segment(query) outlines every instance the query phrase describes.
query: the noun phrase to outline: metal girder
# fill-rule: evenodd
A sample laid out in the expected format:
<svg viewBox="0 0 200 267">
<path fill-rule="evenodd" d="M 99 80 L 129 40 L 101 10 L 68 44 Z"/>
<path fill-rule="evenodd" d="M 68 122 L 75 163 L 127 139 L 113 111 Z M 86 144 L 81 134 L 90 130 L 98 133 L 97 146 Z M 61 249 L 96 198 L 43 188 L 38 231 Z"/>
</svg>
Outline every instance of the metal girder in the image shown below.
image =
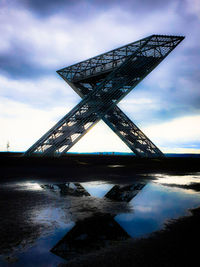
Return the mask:
<svg viewBox="0 0 200 267">
<path fill-rule="evenodd" d="M 90 128 L 96 124 L 99 120 L 103 119 L 130 148 L 137 156 L 146 157 L 159 157 L 164 155 L 161 152 L 116 105 L 124 97 L 143 79 L 181 42 L 184 37 L 172 36 L 153 35 L 146 38 L 79 63 L 57 71 L 64 80 L 84 99 L 77 105 L 31 147 L 25 153 L 25 155 L 31 155 L 38 152 L 41 156 L 59 156 L 67 152 L 79 139 L 85 135 Z"/>
<path fill-rule="evenodd" d="M 103 120 L 120 138 L 136 155 L 136 156 L 143 157 L 161 157 L 164 155 L 163 154 L 153 143 L 132 121 L 118 108 L 120 107 L 115 106 L 112 110 L 107 113 L 103 119 Z"/>
</svg>

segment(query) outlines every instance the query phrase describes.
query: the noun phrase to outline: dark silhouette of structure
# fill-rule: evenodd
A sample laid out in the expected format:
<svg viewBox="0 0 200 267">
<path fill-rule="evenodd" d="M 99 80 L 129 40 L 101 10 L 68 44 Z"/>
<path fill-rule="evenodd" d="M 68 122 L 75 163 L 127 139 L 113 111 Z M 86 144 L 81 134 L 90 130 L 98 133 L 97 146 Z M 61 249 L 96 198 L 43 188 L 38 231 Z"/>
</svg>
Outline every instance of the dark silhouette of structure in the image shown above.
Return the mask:
<svg viewBox="0 0 200 267">
<path fill-rule="evenodd" d="M 116 222 L 115 217 L 118 214 L 112 213 L 101 213 L 97 212 L 96 214 L 92 216 L 76 222 L 75 226 L 49 251 L 67 260 L 70 260 L 88 253 L 98 251 L 100 248 L 107 247 L 114 242 L 125 240 L 131 237 L 129 235 L 123 228 L 123 227 Z M 103 197 L 109 199 L 115 202 L 123 202 L 127 203 L 131 201 L 145 186 L 147 182 L 137 182 L 130 185 L 116 185 Z M 78 183 L 71 183 L 70 187 L 74 189 L 74 196 L 78 197 L 82 196 L 83 185 L 81 185 L 81 194 L 77 194 L 80 184 Z M 68 189 L 65 192 L 66 195 L 72 195 L 72 193 L 68 191 L 69 189 L 69 184 L 65 185 L 59 185 L 57 185 L 60 189 L 64 186 Z M 45 188 L 50 189 L 54 186 L 52 185 L 45 185 Z M 85 188 L 83 193 L 87 192 Z"/>
<path fill-rule="evenodd" d="M 81 62 L 62 69 L 56 72 L 83 98 L 83 99 L 51 129 L 26 151 L 25 155 L 29 156 L 36 153 L 42 156 L 59 156 L 64 154 L 90 130 L 96 123 L 102 119 L 138 157 L 162 157 L 163 153 L 153 144 L 135 124 L 121 111 L 117 105 L 122 98 L 123 98 L 140 82 L 178 45 L 182 41 L 184 37 L 178 36 L 152 35 L 148 37 Z"/>
</svg>

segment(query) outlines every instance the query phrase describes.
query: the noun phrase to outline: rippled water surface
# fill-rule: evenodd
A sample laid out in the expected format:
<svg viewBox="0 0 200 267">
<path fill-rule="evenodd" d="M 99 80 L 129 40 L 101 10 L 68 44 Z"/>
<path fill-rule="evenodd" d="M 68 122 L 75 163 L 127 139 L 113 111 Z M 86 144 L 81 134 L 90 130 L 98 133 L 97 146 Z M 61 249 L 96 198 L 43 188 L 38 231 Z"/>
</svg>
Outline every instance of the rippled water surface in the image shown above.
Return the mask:
<svg viewBox="0 0 200 267">
<path fill-rule="evenodd" d="M 66 262 L 74 258 L 113 244 L 130 238 L 146 237 L 153 232 L 162 229 L 167 221 L 190 215 L 189 210 L 200 206 L 200 173 L 190 175 L 174 176 L 156 174 L 152 179 L 145 177 L 138 180 L 133 179 L 131 184 L 107 184 L 104 182 L 70 183 L 54 184 L 48 184 L 36 183 L 32 181 L 13 183 L 1 184 L 0 193 L 0 210 L 2 217 L 0 224 L 0 249 L 1 255 L 0 262 L 0 266 L 56 266 L 60 263 Z"/>
</svg>

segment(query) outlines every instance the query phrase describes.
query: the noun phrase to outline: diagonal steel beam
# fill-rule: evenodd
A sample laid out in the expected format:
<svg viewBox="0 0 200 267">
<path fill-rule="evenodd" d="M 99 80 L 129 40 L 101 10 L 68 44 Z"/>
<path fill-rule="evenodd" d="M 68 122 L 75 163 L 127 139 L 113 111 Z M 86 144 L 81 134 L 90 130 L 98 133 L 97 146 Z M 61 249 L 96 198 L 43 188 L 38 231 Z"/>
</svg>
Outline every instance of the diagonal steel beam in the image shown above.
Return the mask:
<svg viewBox="0 0 200 267">
<path fill-rule="evenodd" d="M 83 100 L 77 105 L 27 151 L 24 155 L 31 155 L 34 153 L 40 153 L 45 156 L 52 155 L 61 155 L 66 152 L 93 126 L 101 119 L 104 119 L 109 126 L 130 146 L 135 149 L 136 155 L 143 156 L 149 156 L 153 155 L 160 156 L 160 152 L 144 134 L 133 124 L 130 126 L 131 122 L 115 105 L 126 95 L 143 79 L 180 43 L 184 37 L 153 35 L 123 47 L 79 63 L 59 71 L 59 73 L 80 95 L 80 87 L 86 91 Z M 120 114 L 121 121 L 125 120 L 129 125 L 129 131 L 131 127 L 135 128 L 135 133 L 132 135 L 125 130 L 125 124 L 121 132 L 120 129 L 120 124 L 113 123 L 115 116 Z M 137 137 L 138 132 L 140 137 Z M 112 111 L 114 109 L 114 116 Z"/>
<path fill-rule="evenodd" d="M 102 119 L 120 138 L 136 155 L 136 156 L 147 157 L 155 157 L 164 156 L 163 154 L 141 130 L 126 116 L 120 108 L 116 105 L 107 113 Z M 88 87 L 85 87 L 79 83 L 80 84 L 73 84 L 73 89 L 83 98 L 88 93 L 87 88 Z"/>
<path fill-rule="evenodd" d="M 143 157 L 163 157 L 164 155 L 159 149 L 130 119 L 120 110 L 118 106 L 116 106 L 111 110 L 104 116 L 103 120 L 120 138 L 136 155 L 136 156 Z"/>
</svg>

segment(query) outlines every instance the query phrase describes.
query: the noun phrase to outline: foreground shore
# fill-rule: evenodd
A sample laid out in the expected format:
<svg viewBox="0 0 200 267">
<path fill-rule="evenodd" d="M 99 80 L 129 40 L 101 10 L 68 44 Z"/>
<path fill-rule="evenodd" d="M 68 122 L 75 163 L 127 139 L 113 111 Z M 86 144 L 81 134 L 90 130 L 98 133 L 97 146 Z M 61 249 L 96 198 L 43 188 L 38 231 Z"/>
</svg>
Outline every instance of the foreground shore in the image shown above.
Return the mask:
<svg viewBox="0 0 200 267">
<path fill-rule="evenodd" d="M 141 266 L 195 266 L 194 262 L 198 260 L 198 245 L 200 234 L 199 224 L 200 220 L 200 202 L 199 198 L 200 184 L 200 159 L 195 158 L 138 159 L 131 156 L 70 155 L 62 158 L 25 158 L 18 154 L 0 154 L 0 160 L 1 164 L 0 168 L 1 174 L 0 185 L 0 208 L 2 219 L 0 223 L 0 251 L 0 265 L 5 266 L 12 264 L 19 266 L 58 266 L 63 267 L 88 266 L 112 266 Z M 141 215 L 143 225 L 138 226 L 147 228 L 149 224 L 154 225 L 162 219 L 163 209 L 167 214 L 161 228 L 151 230 L 151 234 L 145 238 L 129 238 L 123 241 L 112 241 L 107 245 L 86 253 L 77 254 L 66 262 L 51 253 L 51 249 L 57 244 L 58 240 L 62 240 L 66 234 L 65 229 L 58 239 L 51 239 L 56 228 L 60 230 L 63 222 L 66 226 L 69 222 L 78 222 L 87 218 L 94 218 L 99 214 L 117 215 L 126 212 L 136 218 Z M 143 197 L 144 202 L 138 202 L 136 206 L 110 200 L 105 197 L 96 197 L 90 196 L 78 197 L 66 195 L 62 192 L 52 190 L 52 183 L 81 182 L 96 181 L 102 184 L 117 184 L 142 184 L 146 185 L 140 193 Z M 180 213 L 184 206 L 188 213 Z M 144 208 L 143 213 L 137 213 L 140 208 Z M 153 217 L 145 215 L 152 213 L 153 208 Z M 180 218 L 184 214 L 189 216 Z M 39 265 L 42 259 L 43 265 Z M 147 198 L 145 203 L 145 193 Z M 45 241 L 47 243 L 39 243 Z"/>
<path fill-rule="evenodd" d="M 25 183 L 19 184 L 14 183 L 12 187 L 8 183 L 1 184 L 0 193 L 0 209 L 3 220 L 0 221 L 0 245 L 0 249 L 2 256 L 2 266 L 7 266 L 10 264 L 19 264 L 16 266 L 22 266 L 19 251 L 23 252 L 34 246 L 39 238 L 46 235 L 50 235 L 55 226 L 55 222 L 51 225 L 48 216 L 44 218 L 45 212 L 39 220 L 33 219 L 42 211 L 55 208 L 63 209 L 66 216 L 61 219 L 67 222 L 72 215 L 76 217 L 78 211 L 78 216 L 83 220 L 89 216 L 93 216 L 100 211 L 104 215 L 106 204 L 105 200 L 90 198 L 73 198 L 74 203 L 69 204 L 69 200 L 63 196 L 47 190 L 40 190 L 38 185 L 36 189 L 26 186 L 32 186 Z M 45 265 L 43 259 L 43 265 L 33 265 L 30 252 L 28 255 L 28 261 L 25 266 L 48 266 L 73 267 L 80 266 L 84 267 L 97 266 L 115 267 L 122 266 L 134 266 L 139 267 L 148 266 L 152 267 L 167 266 L 196 266 L 194 262 L 198 262 L 199 255 L 198 252 L 199 247 L 198 244 L 200 236 L 200 208 L 190 209 L 187 216 L 176 219 L 167 220 L 162 230 L 154 232 L 145 238 L 129 239 L 122 241 L 114 241 L 106 247 L 100 247 L 96 251 L 84 253 L 73 258 L 66 263 L 59 263 L 59 265 L 48 265 L 49 263 Z M 199 186 L 194 188 L 194 184 L 189 184 L 186 186 L 175 185 L 182 190 L 193 190 L 192 194 L 199 194 Z M 118 213 L 125 212 L 123 205 L 120 210 L 120 203 L 118 203 L 117 209 Z M 44 246 L 39 246 L 37 251 L 41 252 L 44 250 Z M 169 183 L 168 190 L 174 189 L 174 184 L 171 189 Z M 163 210 L 165 208 L 166 199 L 163 203 Z M 44 223 L 43 219 L 48 221 L 48 224 Z M 58 242 L 54 241 L 53 246 Z M 64 233 L 60 236 L 63 238 Z M 109 201 L 109 205 L 113 204 Z M 40 252 L 38 255 L 40 259 Z"/>
<path fill-rule="evenodd" d="M 165 228 L 161 231 L 153 233 L 152 235 L 146 238 L 135 240 L 129 240 L 115 246 L 99 251 L 99 253 L 91 254 L 86 257 L 82 257 L 66 264 L 60 264 L 59 267 L 74 267 L 78 266 L 85 267 L 89 267 L 93 266 L 100 267 L 104 266 L 107 267 L 134 266 L 133 267 L 161 267 L 198 266 L 199 258 L 199 249 L 200 227 L 199 229 L 200 221 L 200 206 L 199 208 L 191 210 L 191 216 L 181 218 L 170 222 L 166 224 Z"/>
</svg>

